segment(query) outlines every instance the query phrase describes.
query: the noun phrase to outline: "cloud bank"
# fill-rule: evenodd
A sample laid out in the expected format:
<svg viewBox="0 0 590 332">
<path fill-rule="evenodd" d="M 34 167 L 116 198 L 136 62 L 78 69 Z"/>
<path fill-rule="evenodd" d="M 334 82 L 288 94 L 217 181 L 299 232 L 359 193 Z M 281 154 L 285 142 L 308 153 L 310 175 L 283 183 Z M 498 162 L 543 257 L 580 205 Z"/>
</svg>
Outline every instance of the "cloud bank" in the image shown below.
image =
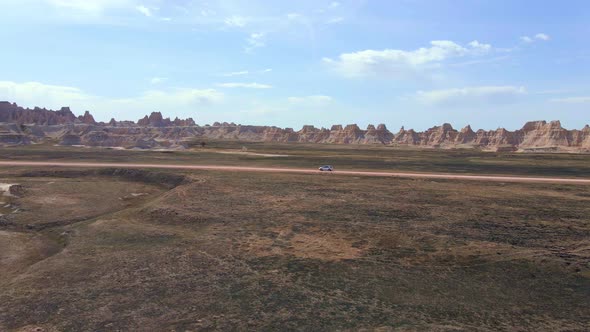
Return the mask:
<svg viewBox="0 0 590 332">
<path fill-rule="evenodd" d="M 440 40 L 430 42 L 430 47 L 425 47 L 410 51 L 394 49 L 376 50 L 367 50 L 350 53 L 344 53 L 339 55 L 337 59 L 324 58 L 323 62 L 331 67 L 340 74 L 346 77 L 384 76 L 392 78 L 400 78 L 405 77 L 411 74 L 438 67 L 443 62 L 449 59 L 467 56 L 475 56 L 489 53 L 492 49 L 491 45 L 478 42 L 477 40 L 471 42 L 466 46 L 460 45 L 452 41 L 444 40 Z"/>
</svg>

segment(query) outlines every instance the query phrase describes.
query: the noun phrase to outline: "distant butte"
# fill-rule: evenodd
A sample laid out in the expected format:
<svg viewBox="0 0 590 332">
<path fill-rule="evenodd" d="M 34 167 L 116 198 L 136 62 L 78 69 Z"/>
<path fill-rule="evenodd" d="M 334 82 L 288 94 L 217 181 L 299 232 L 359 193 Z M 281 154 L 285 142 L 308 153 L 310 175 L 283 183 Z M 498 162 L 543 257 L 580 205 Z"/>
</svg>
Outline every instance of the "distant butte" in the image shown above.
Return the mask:
<svg viewBox="0 0 590 332">
<path fill-rule="evenodd" d="M 590 126 L 586 125 L 582 130 L 565 130 L 559 121 L 535 121 L 526 123 L 521 130 L 510 131 L 500 128 L 496 130 L 474 130 L 469 126 L 457 131 L 448 123 L 420 132 L 402 127 L 396 134 L 390 132 L 384 124 L 370 125 L 364 130 L 359 128 L 357 124 L 334 125 L 329 129 L 307 125 L 298 131 L 288 128 L 280 128 L 272 126 L 252 126 L 223 122 L 216 122 L 211 126 L 198 126 L 193 119 L 166 118 L 159 112 L 154 112 L 136 122 L 111 120 L 107 123 L 97 123 L 91 113 L 87 111 L 77 118 L 67 106 L 57 111 L 40 108 L 28 109 L 9 102 L 0 102 L 0 145 L 23 145 L 42 142 L 50 138 L 58 140 L 60 145 L 79 145 L 109 147 L 140 148 L 185 148 L 189 141 L 196 138 L 255 141 L 347 144 L 375 144 L 432 148 L 472 148 L 490 151 L 518 151 L 569 152 L 590 153 Z"/>
</svg>

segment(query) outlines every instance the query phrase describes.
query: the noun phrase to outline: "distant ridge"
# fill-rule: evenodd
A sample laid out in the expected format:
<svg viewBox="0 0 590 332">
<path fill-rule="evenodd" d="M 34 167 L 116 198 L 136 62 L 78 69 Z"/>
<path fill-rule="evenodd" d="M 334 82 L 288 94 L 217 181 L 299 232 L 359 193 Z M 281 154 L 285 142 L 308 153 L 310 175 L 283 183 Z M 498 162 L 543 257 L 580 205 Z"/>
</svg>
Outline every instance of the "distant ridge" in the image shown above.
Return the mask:
<svg viewBox="0 0 590 332">
<path fill-rule="evenodd" d="M 75 116 L 67 106 L 57 111 L 40 108 L 28 109 L 9 102 L 0 102 L 0 141 L 1 145 L 13 145 L 37 143 L 50 139 L 56 140 L 62 145 L 75 145 L 134 148 L 185 148 L 192 139 L 214 139 L 277 142 L 324 143 L 341 144 L 375 144 L 432 148 L 473 148 L 491 151 L 525 151 L 562 152 L 590 152 L 590 128 L 587 124 L 582 130 L 565 130 L 559 121 L 534 121 L 526 123 L 522 129 L 511 131 L 501 128 L 494 130 L 474 130 L 469 126 L 457 131 L 449 123 L 433 127 L 423 132 L 419 132 L 402 127 L 397 133 L 390 132 L 384 124 L 370 125 L 364 130 L 353 124 L 345 126 L 335 125 L 328 129 L 307 125 L 297 132 L 291 128 L 281 128 L 273 126 L 251 126 L 217 122 L 212 125 L 198 126 L 192 118 L 171 120 L 163 117 L 160 112 L 154 112 L 136 122 L 111 120 L 107 123 L 95 121 L 93 116 L 87 110 L 84 115 Z"/>
</svg>

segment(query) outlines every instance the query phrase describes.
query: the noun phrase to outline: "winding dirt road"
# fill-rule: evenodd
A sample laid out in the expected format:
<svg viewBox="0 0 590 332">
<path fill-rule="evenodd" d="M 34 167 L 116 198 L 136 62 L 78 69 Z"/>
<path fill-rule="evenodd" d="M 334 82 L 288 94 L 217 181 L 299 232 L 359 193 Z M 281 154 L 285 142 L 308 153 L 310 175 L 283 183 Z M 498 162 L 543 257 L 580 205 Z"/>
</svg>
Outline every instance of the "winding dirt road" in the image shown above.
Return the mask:
<svg viewBox="0 0 590 332">
<path fill-rule="evenodd" d="M 65 162 L 40 162 L 18 161 L 0 161 L 0 167 L 16 166 L 35 167 L 60 167 L 83 168 L 140 168 L 163 169 L 196 170 L 207 170 L 241 172 L 262 172 L 285 173 L 295 173 L 318 174 L 322 172 L 314 169 L 286 168 L 251 167 L 233 166 L 205 165 L 159 164 L 117 163 Z M 528 177 L 485 175 L 468 175 L 437 173 L 417 173 L 395 172 L 355 171 L 335 171 L 329 173 L 340 175 L 369 176 L 426 179 L 467 180 L 480 181 L 511 182 L 542 183 L 577 184 L 590 185 L 590 179 L 561 178 L 551 177 Z"/>
</svg>

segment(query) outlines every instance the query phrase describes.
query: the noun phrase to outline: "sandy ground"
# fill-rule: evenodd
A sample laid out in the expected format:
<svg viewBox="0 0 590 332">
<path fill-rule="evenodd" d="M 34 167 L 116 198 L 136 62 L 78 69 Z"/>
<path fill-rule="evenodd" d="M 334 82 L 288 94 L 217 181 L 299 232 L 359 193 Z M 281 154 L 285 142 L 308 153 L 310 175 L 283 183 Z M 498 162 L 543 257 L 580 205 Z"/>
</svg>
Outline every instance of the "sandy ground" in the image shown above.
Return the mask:
<svg viewBox="0 0 590 332">
<path fill-rule="evenodd" d="M 193 170 L 207 170 L 241 172 L 270 172 L 293 173 L 321 173 L 316 169 L 283 168 L 248 167 L 232 166 L 206 165 L 153 164 L 123 163 L 99 163 L 77 162 L 40 162 L 18 161 L 0 161 L 0 166 L 56 167 L 77 167 L 100 168 L 149 168 L 170 169 Z M 577 184 L 585 184 L 590 185 L 590 179 L 559 178 L 555 177 L 527 177 L 484 175 L 462 175 L 438 173 L 413 173 L 391 172 L 356 171 L 334 171 L 329 173 L 341 175 L 369 176 L 411 178 L 484 181 L 509 182 L 546 183 Z"/>
</svg>

